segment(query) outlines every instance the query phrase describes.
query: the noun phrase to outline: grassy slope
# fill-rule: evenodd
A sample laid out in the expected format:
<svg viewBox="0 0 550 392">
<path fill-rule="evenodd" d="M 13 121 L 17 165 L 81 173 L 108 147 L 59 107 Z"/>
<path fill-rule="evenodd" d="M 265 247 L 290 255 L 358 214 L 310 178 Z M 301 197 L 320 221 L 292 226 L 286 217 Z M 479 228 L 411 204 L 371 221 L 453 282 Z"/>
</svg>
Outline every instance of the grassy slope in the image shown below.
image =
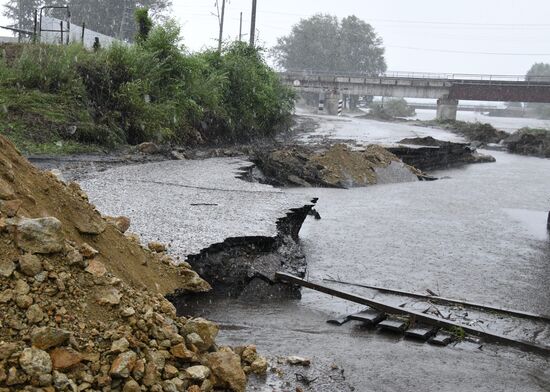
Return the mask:
<svg viewBox="0 0 550 392">
<path fill-rule="evenodd" d="M 0 93 L 0 133 L 10 138 L 20 150 L 27 154 L 67 154 L 98 151 L 98 146 L 88 145 L 62 138 L 76 129 L 80 132 L 92 130 L 94 126 L 93 121 L 89 113 L 81 104 L 62 94 L 56 94 L 44 93 L 37 90 L 30 90 L 14 88 L 1 88 Z"/>
</svg>

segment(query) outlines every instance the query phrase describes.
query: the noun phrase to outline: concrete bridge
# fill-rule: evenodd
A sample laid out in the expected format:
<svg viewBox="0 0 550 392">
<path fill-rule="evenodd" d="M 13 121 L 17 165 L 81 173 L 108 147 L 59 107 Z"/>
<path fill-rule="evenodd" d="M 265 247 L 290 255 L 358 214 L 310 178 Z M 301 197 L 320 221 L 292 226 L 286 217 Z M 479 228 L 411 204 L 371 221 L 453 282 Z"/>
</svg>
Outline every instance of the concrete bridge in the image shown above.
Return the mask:
<svg viewBox="0 0 550 392">
<path fill-rule="evenodd" d="M 343 95 L 396 97 L 403 98 L 426 98 L 437 99 L 437 118 L 442 120 L 449 119 L 455 119 L 459 100 L 513 102 L 525 102 L 550 103 L 550 77 L 544 77 L 506 76 L 484 75 L 449 74 L 399 73 L 389 73 L 378 76 L 368 76 L 357 74 L 340 74 L 305 71 L 289 71 L 280 74 L 282 81 L 301 92 L 320 93 L 321 100 L 324 95 L 325 106 L 330 114 L 336 114 L 338 103 Z"/>
</svg>

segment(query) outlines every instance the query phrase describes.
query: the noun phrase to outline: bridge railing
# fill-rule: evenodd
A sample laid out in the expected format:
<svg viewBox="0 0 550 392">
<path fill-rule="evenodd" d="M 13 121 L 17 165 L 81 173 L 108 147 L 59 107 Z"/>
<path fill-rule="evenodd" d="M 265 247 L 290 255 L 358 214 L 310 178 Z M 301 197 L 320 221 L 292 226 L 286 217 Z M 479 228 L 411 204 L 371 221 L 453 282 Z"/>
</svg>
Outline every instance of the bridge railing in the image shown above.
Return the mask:
<svg viewBox="0 0 550 392">
<path fill-rule="evenodd" d="M 524 75 L 497 75 L 479 74 L 457 73 L 436 73 L 414 72 L 390 71 L 379 74 L 371 74 L 352 72 L 338 72 L 310 70 L 287 70 L 281 74 L 298 75 L 306 77 L 327 77 L 366 78 L 394 78 L 413 79 L 436 80 L 474 81 L 497 82 L 515 82 L 538 83 L 545 83 L 550 84 L 550 76 L 531 76 L 527 77 Z"/>
</svg>

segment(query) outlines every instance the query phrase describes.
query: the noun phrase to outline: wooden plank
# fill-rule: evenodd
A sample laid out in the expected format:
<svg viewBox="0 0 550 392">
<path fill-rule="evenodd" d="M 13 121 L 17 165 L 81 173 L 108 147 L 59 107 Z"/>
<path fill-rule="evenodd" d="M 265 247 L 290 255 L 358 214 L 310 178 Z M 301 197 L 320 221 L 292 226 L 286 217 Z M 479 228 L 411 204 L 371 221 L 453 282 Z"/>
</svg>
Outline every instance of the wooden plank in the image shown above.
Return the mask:
<svg viewBox="0 0 550 392">
<path fill-rule="evenodd" d="M 358 313 L 348 316 L 352 320 L 361 321 L 368 326 L 372 326 L 376 325 L 382 321 L 387 317 L 385 313 L 376 310 L 371 308 L 368 308 Z"/>
<path fill-rule="evenodd" d="M 470 307 L 504 313 L 519 317 L 536 319 L 537 320 L 550 321 L 550 315 L 539 314 L 500 307 L 475 303 L 471 302 L 431 295 L 427 295 L 375 286 L 348 282 L 331 279 L 323 279 L 324 281 L 343 284 L 353 286 L 372 289 L 382 292 L 407 296 L 415 298 L 425 299 L 438 304 L 471 306 Z"/>
<path fill-rule="evenodd" d="M 464 325 L 430 315 L 389 305 L 353 294 L 337 290 L 307 281 L 286 273 L 278 272 L 274 276 L 280 281 L 296 284 L 305 287 L 356 303 L 371 307 L 385 313 L 415 316 L 415 321 L 433 325 L 442 328 L 448 328 L 459 327 L 467 333 L 476 336 L 481 337 L 489 341 L 505 344 L 525 350 L 536 352 L 546 355 L 550 355 L 550 346 L 546 346 L 485 331 L 469 326 Z"/>
<path fill-rule="evenodd" d="M 436 334 L 439 328 L 426 324 L 416 324 L 410 328 L 405 331 L 405 336 L 414 339 L 425 341 L 427 340 Z"/>
<path fill-rule="evenodd" d="M 389 318 L 377 324 L 379 327 L 385 330 L 392 331 L 390 332 L 402 333 L 407 329 L 408 323 L 407 321 L 399 319 L 393 318 Z"/>
</svg>

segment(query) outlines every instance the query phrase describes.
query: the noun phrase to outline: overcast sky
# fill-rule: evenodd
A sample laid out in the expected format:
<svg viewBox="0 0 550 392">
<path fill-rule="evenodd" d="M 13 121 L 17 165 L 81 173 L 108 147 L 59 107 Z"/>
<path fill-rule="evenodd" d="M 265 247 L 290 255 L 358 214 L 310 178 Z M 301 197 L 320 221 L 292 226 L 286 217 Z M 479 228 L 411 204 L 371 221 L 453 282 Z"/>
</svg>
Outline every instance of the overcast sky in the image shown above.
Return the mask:
<svg viewBox="0 0 550 392">
<path fill-rule="evenodd" d="M 534 62 L 550 62 L 550 0 L 388 0 L 381 1 L 357 0 L 258 0 L 257 27 L 261 44 L 267 47 L 274 45 L 278 37 L 288 34 L 292 26 L 302 19 L 317 13 L 326 13 L 343 17 L 354 14 L 372 25 L 384 41 L 389 70 L 403 71 L 454 73 L 524 74 Z M 212 15 L 215 0 L 173 0 L 174 5 L 172 15 L 181 25 L 185 44 L 192 50 L 198 50 L 206 46 L 215 46 L 218 32 L 217 18 Z M 225 39 L 236 39 L 239 31 L 239 14 L 243 11 L 243 32 L 249 34 L 251 0 L 230 0 L 227 5 Z M 4 30 L 0 35 L 7 35 Z"/>
</svg>

